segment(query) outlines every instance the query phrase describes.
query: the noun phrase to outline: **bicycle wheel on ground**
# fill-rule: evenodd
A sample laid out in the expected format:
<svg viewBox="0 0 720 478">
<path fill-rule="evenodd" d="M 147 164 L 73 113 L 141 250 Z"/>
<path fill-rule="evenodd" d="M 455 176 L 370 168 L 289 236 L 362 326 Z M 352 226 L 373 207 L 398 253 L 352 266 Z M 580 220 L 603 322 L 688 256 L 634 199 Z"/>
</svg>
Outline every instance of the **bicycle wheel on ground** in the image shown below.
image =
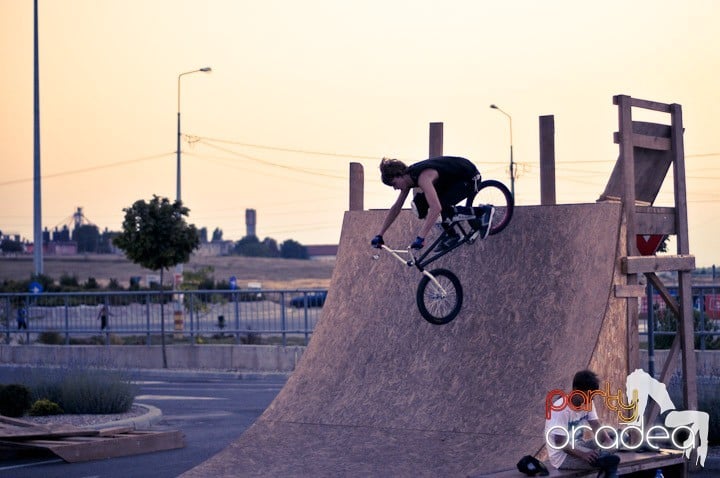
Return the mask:
<svg viewBox="0 0 720 478">
<path fill-rule="evenodd" d="M 458 314 L 462 306 L 463 298 L 463 292 L 461 284 L 456 275 L 447 269 L 436 269 L 429 272 L 436 279 L 437 284 L 425 274 L 418 285 L 417 294 L 417 304 L 420 312 L 424 319 L 433 324 L 440 325 L 448 323 L 454 319 Z"/>
<path fill-rule="evenodd" d="M 478 206 L 491 205 L 495 207 L 495 211 L 489 235 L 493 235 L 498 233 L 507 227 L 512 217 L 514 209 L 514 199 L 509 189 L 502 183 L 496 180 L 485 180 L 480 183 L 478 191 L 473 202 L 473 206 L 478 207 Z"/>
</svg>

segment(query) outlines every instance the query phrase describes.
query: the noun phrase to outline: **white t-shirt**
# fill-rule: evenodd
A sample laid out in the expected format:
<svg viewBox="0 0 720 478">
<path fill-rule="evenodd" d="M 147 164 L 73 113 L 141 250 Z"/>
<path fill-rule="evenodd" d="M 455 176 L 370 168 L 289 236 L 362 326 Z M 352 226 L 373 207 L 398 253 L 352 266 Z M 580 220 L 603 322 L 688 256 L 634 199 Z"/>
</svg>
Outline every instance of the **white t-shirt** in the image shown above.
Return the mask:
<svg viewBox="0 0 720 478">
<path fill-rule="evenodd" d="M 567 441 L 572 445 L 572 435 L 574 430 L 575 439 L 575 443 L 582 438 L 584 429 L 576 429 L 582 425 L 588 426 L 590 421 L 599 420 L 593 403 L 590 411 L 582 410 L 573 410 L 569 403 L 561 410 L 552 410 L 550 419 L 545 420 L 545 426 L 546 446 L 551 465 L 558 469 L 561 466 L 567 455 L 562 449 L 558 449 L 553 439 L 553 435 L 557 435 L 561 437 L 561 444 Z M 558 398 L 553 404 L 554 408 L 559 408 L 562 404 L 562 398 Z"/>
</svg>

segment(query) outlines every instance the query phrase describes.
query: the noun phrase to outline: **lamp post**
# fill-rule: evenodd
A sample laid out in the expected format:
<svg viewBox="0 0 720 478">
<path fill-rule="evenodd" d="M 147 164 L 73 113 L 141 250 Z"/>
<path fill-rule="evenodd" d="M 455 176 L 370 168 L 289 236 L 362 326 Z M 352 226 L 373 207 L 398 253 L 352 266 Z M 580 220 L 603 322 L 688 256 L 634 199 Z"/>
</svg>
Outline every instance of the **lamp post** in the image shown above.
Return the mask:
<svg viewBox="0 0 720 478">
<path fill-rule="evenodd" d="M 514 191 L 515 171 L 513 157 L 513 144 L 512 123 L 512 119 L 511 115 L 506 112 L 496 105 L 491 103 L 490 108 L 492 109 L 496 109 L 507 117 L 509 121 L 510 141 L 510 170 L 511 192 L 514 198 L 515 195 Z"/>
<path fill-rule="evenodd" d="M 177 148 L 176 152 L 177 156 L 176 193 L 176 201 L 180 202 L 182 197 L 181 194 L 181 115 L 180 102 L 181 80 L 182 76 L 188 75 L 193 73 L 202 72 L 208 73 L 213 70 L 209 67 L 205 67 L 195 70 L 184 72 L 178 75 L 177 88 Z M 176 332 L 183 330 L 182 297 L 180 294 L 175 294 L 174 307 L 174 323 Z M 183 264 L 179 263 L 176 267 L 173 283 L 173 290 L 177 291 L 182 280 L 183 274 Z M 163 351 L 164 368 L 167 368 L 166 358 Z M 164 347 L 164 322 L 162 335 Z"/>
<path fill-rule="evenodd" d="M 182 73 L 178 75 L 178 82 L 177 91 L 178 95 L 177 102 L 177 151 L 176 149 L 177 158 L 176 193 L 176 200 L 181 202 L 181 121 L 180 98 L 181 76 L 199 72 L 204 72 L 208 73 L 213 70 L 209 67 L 204 67 L 202 68 Z"/>
</svg>

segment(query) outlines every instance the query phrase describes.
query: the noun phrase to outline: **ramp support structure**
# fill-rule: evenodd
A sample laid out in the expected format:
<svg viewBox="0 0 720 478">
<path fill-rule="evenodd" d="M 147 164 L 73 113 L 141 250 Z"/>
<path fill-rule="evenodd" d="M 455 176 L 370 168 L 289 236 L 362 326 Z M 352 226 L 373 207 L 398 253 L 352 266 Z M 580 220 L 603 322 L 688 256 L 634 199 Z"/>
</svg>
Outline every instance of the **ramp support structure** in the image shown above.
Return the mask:
<svg viewBox="0 0 720 478">
<path fill-rule="evenodd" d="M 614 138 L 619 147 L 619 157 L 605 190 L 600 200 L 622 201 L 623 207 L 623 221 L 626 226 L 626 256 L 620 261 L 630 289 L 639 290 L 639 276 L 643 275 L 656 287 L 671 310 L 675 311 L 678 321 L 678 331 L 659 380 L 667 384 L 674 370 L 677 356 L 680 355 L 682 362 L 684 406 L 688 409 L 697 409 L 697 374 L 694 350 L 694 330 L 691 285 L 691 272 L 695 266 L 695 258 L 689 252 L 688 225 L 682 115 L 681 104 L 667 104 L 619 95 L 612 99 L 618 107 L 619 130 Z M 638 238 L 644 235 L 676 235 L 677 255 L 641 255 L 638 249 Z M 639 367 L 639 345 L 638 308 L 631 297 L 627 309 L 628 339 L 628 373 Z M 673 169 L 674 207 L 652 207 L 671 165 Z M 670 118 L 670 125 L 633 121 L 633 107 L 668 114 Z M 677 274 L 678 286 L 677 302 L 672 298 L 656 273 L 662 271 L 672 271 Z"/>
</svg>

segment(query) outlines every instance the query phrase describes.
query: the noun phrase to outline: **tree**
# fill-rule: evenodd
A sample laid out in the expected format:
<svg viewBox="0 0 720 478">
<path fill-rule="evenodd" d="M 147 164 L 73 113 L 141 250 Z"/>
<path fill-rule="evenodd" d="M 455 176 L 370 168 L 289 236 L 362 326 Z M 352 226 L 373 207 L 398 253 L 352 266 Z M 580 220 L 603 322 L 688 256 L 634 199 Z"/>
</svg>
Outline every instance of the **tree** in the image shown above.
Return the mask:
<svg viewBox="0 0 720 478">
<path fill-rule="evenodd" d="M 199 247 L 198 229 L 184 220 L 190 212 L 179 200 L 172 203 L 167 199 L 153 195 L 153 199 L 149 203 L 139 199 L 131 207 L 123 209 L 125 216 L 120 234 L 113 239 L 115 246 L 124 251 L 129 259 L 145 268 L 160 272 L 160 285 L 162 291 L 163 271 L 178 264 L 188 262 L 192 251 Z M 164 367 L 167 368 L 165 349 L 164 308 L 161 308 L 161 335 Z"/>
<path fill-rule="evenodd" d="M 238 255 L 250 257 L 277 257 L 278 254 L 277 245 L 275 241 L 269 238 L 264 239 L 262 242 L 254 235 L 250 235 L 244 237 L 235 243 L 234 253 Z"/>
<path fill-rule="evenodd" d="M 8 238 L 4 238 L 0 243 L 0 250 L 4 253 L 19 253 L 23 251 L 23 246 L 21 242 L 17 241 Z"/>
<path fill-rule="evenodd" d="M 282 258 L 289 259 L 309 259 L 307 248 L 298 242 L 290 239 L 288 239 L 281 244 L 280 249 L 280 254 Z"/>
</svg>

